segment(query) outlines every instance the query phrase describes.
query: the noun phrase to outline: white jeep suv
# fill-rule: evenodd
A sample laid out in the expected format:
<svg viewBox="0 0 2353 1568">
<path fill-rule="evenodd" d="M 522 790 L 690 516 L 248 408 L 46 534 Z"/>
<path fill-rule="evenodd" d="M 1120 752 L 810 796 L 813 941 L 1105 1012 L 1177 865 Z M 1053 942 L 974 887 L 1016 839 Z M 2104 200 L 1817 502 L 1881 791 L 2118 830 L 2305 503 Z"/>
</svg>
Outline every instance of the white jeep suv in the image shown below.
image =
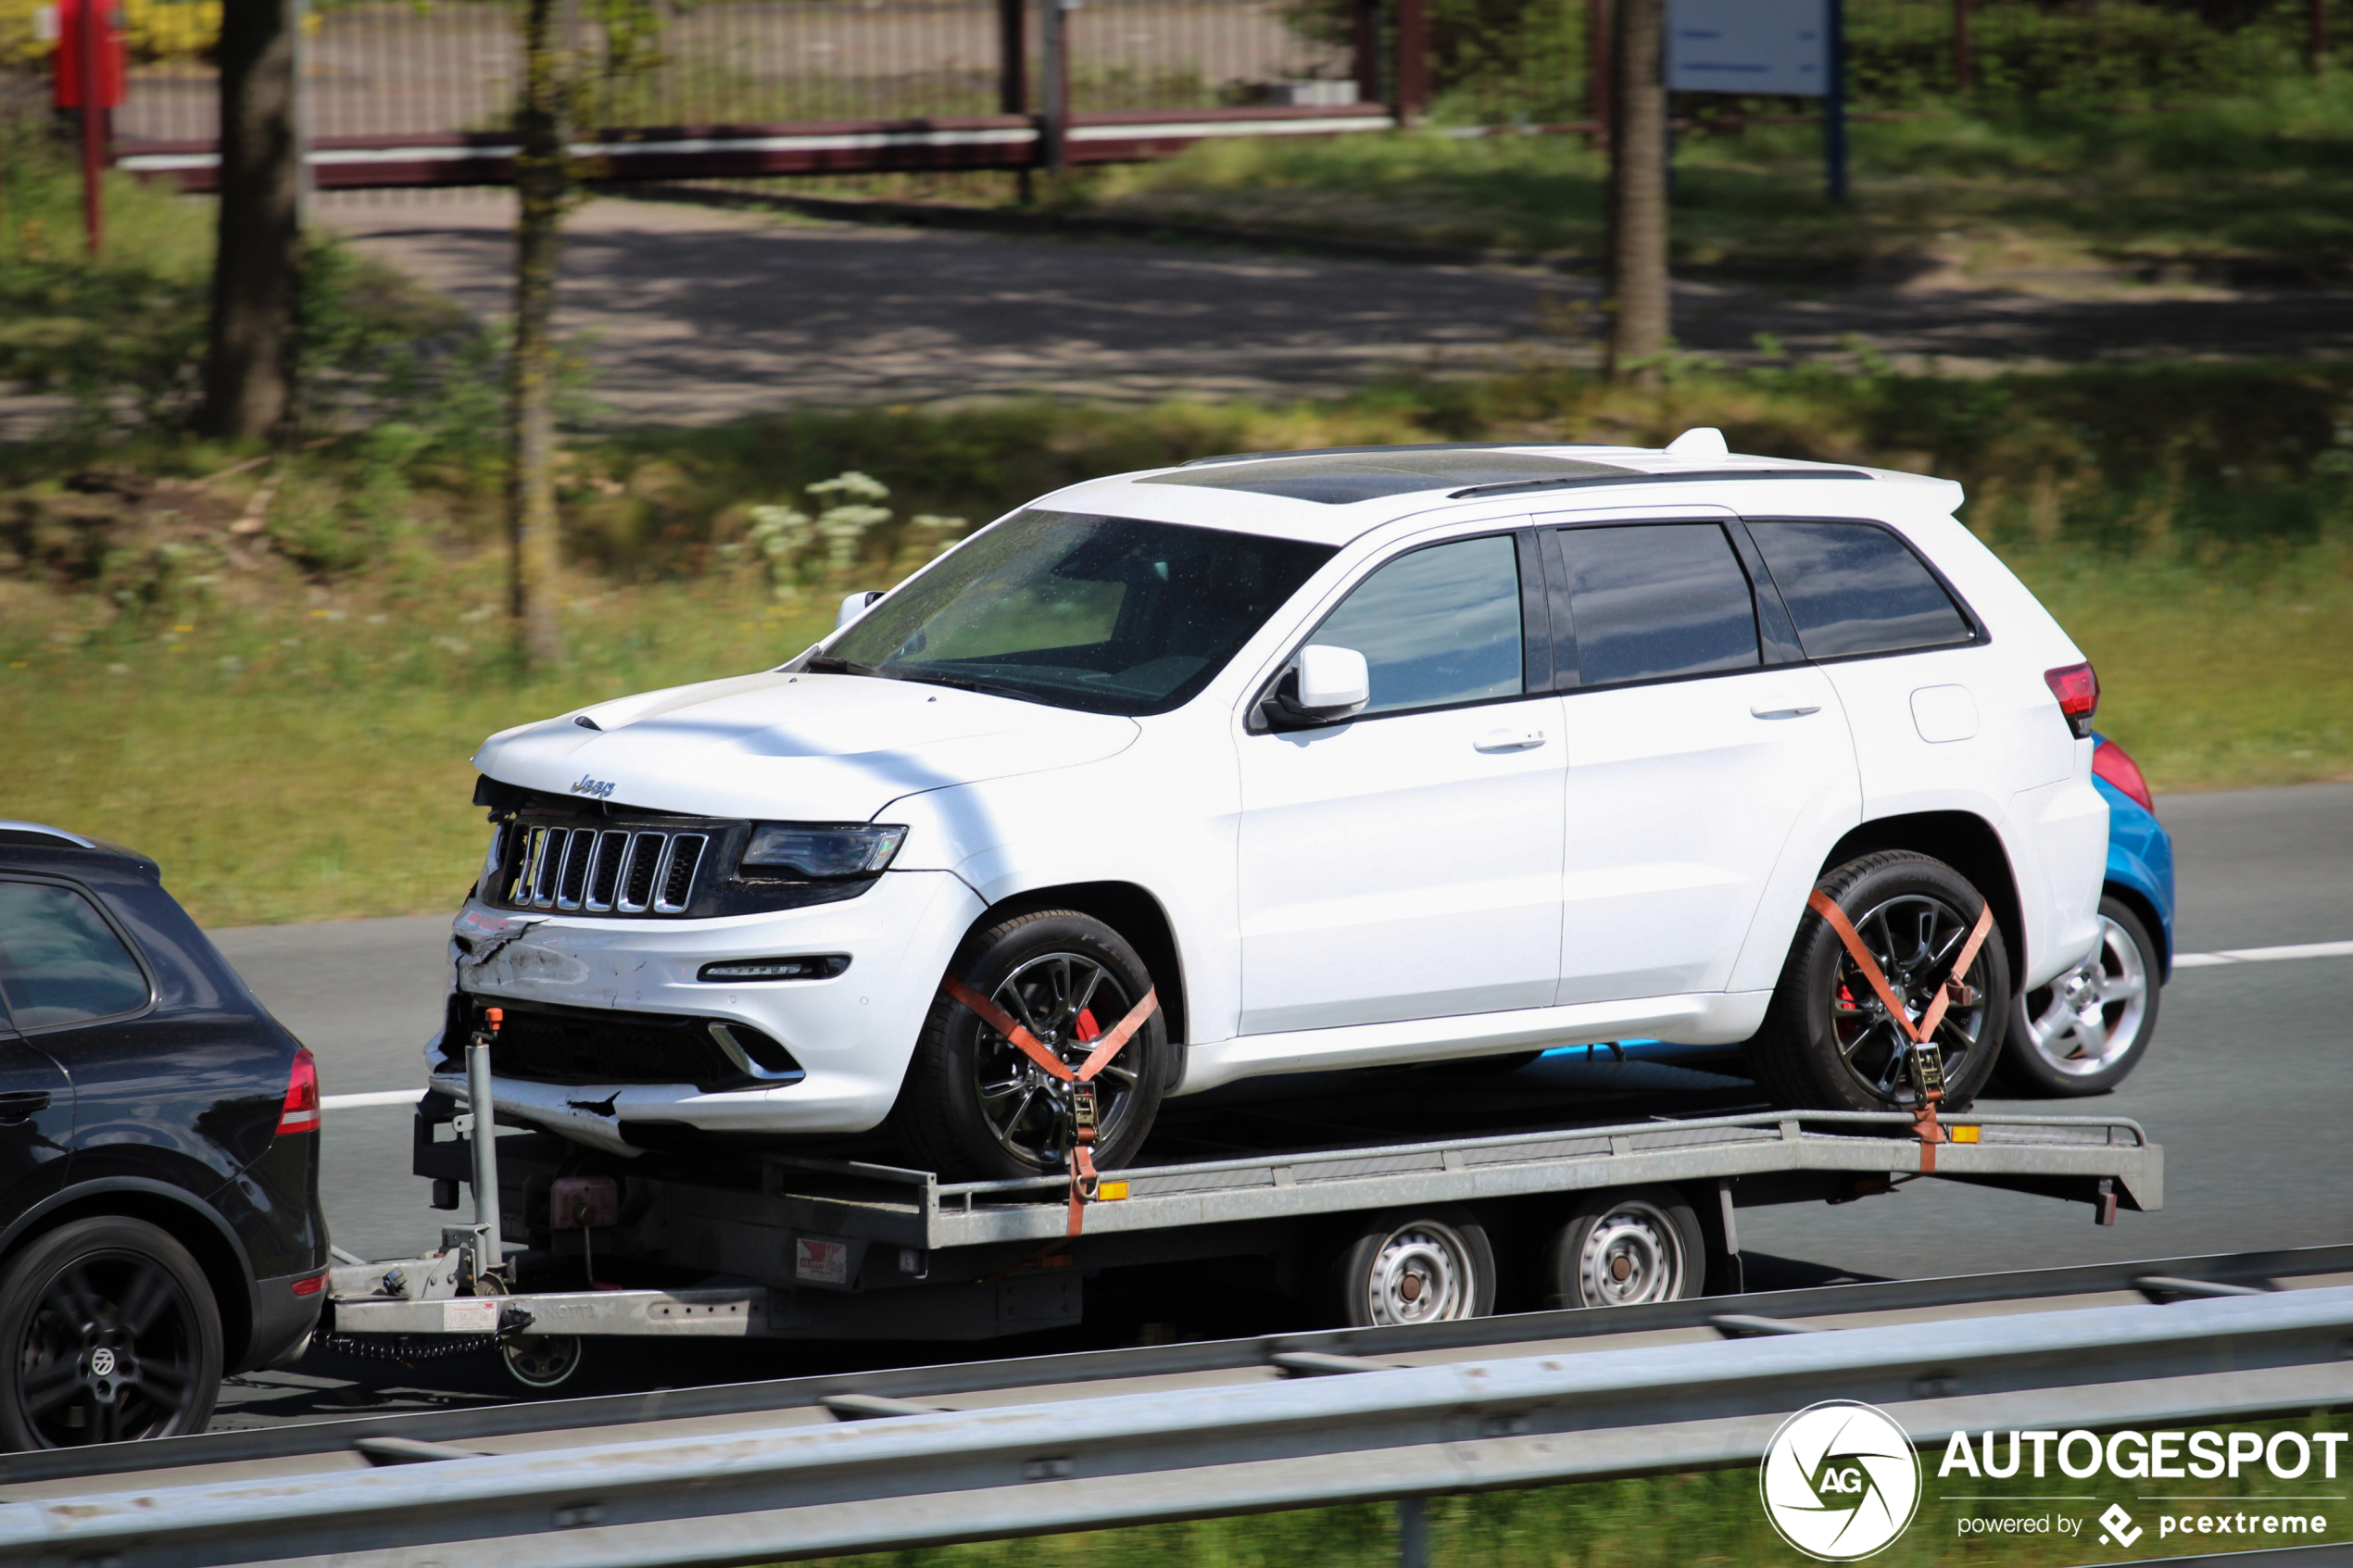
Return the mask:
<svg viewBox="0 0 2353 1568">
<path fill-rule="evenodd" d="M 1877 1110 L 1915 1105 L 1927 1083 L 1906 1025 L 1946 997 L 1935 1036 L 1949 1107 L 1966 1104 L 1993 1069 L 2011 997 L 2075 966 L 2096 944 L 2108 810 L 2091 782 L 2093 671 L 2049 613 L 1955 517 L 1958 485 L 1901 473 L 1729 455 L 1712 430 L 1665 448 L 1464 445 L 1241 455 L 1074 484 L 984 528 L 780 669 L 601 703 L 492 737 L 475 758 L 495 829 L 479 884 L 457 920 L 448 1027 L 428 1049 L 436 1085 L 464 1098 L 460 1043 L 497 1005 L 497 1109 L 618 1154 L 734 1133 L 785 1138 L 887 1129 L 909 1157 L 953 1177 L 1018 1177 L 1061 1168 L 1070 1138 L 1071 1089 L 1000 1031 L 1013 1022 L 1068 1065 L 1153 992 L 1158 1009 L 1101 1073 L 1100 1164 L 1133 1160 L 1163 1100 L 1257 1074 L 1465 1059 L 1636 1036 L 1745 1046 L 1762 1088 L 1788 1106 Z M 1889 984 L 1883 993 L 1808 901 L 1818 886 L 1843 909 Z M 1946 972 L 1987 906 L 1994 927 L 1961 976 Z M 993 1004 L 994 1023 L 944 988 L 951 978 Z"/>
</svg>

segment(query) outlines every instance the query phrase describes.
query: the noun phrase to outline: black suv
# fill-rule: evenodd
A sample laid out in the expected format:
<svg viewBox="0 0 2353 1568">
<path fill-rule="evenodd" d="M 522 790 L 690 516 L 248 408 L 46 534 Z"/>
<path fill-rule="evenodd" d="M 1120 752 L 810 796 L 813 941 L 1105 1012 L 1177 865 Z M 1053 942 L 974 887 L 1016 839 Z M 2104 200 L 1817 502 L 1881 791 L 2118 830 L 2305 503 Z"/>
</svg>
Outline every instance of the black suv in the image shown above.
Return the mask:
<svg viewBox="0 0 2353 1568">
<path fill-rule="evenodd" d="M 223 1374 L 290 1361 L 305 1348 L 325 1298 L 330 1242 L 318 1195 L 320 1092 L 312 1054 L 275 1022 L 160 883 L 157 864 L 132 852 L 39 824 L 0 822 L 0 1449 L 65 1446 L 200 1432 L 210 1416 Z"/>
</svg>

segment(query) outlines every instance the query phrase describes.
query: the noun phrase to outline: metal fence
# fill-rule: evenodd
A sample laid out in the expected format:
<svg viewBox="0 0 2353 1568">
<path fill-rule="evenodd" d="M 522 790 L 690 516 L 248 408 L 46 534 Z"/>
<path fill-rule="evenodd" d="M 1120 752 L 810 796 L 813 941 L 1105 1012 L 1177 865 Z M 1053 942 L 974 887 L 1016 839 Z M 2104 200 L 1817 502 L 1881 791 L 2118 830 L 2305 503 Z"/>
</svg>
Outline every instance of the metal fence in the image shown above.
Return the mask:
<svg viewBox="0 0 2353 1568">
<path fill-rule="evenodd" d="M 1016 19 L 1017 69 L 1007 71 L 1007 12 L 998 0 L 735 0 L 674 9 L 651 42 L 651 64 L 613 82 L 610 127 L 663 127 L 930 118 L 1022 112 L 1033 107 L 1038 69 L 1036 19 Z M 514 8 L 490 0 L 420 6 L 371 0 L 321 12 L 307 43 L 311 132 L 321 139 L 501 130 L 512 107 L 520 60 Z M 1070 20 L 1072 107 L 1079 112 L 1226 107 L 1293 95 L 1283 85 L 1296 81 L 1353 82 L 1352 52 L 1293 27 L 1282 0 L 1089 0 Z M 182 60 L 138 67 L 116 129 L 126 140 L 180 142 L 210 138 L 218 117 L 214 78 L 208 65 Z M 582 43 L 594 53 L 604 44 L 594 24 L 581 23 Z"/>
</svg>

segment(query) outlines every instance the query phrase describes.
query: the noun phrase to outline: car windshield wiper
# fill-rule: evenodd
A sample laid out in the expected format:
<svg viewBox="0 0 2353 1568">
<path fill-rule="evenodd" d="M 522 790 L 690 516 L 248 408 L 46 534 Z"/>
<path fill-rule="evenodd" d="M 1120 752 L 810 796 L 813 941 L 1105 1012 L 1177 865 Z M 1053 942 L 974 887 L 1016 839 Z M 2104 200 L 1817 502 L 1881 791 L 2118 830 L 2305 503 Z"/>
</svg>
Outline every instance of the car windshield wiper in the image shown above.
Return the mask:
<svg viewBox="0 0 2353 1568">
<path fill-rule="evenodd" d="M 970 677 L 914 667 L 888 666 L 871 671 L 884 678 L 905 681 L 913 684 L 929 684 L 987 695 L 1000 696 L 1016 700 L 1036 702 L 1042 700 L 1034 694 L 1013 687 L 983 682 Z"/>
<path fill-rule="evenodd" d="M 805 660 L 802 667 L 805 671 L 887 678 L 879 669 L 831 656 L 816 655 Z"/>
</svg>

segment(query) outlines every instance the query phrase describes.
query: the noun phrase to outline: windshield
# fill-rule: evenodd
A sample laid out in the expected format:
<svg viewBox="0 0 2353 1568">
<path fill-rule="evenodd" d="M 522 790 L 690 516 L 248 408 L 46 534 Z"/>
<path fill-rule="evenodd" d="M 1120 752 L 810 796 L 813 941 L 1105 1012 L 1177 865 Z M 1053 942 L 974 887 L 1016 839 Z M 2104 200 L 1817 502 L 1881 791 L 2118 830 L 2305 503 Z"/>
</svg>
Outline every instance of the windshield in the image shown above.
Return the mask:
<svg viewBox="0 0 2353 1568">
<path fill-rule="evenodd" d="M 809 664 L 969 686 L 1096 712 L 1140 715 L 1173 709 L 1197 694 L 1278 606 L 1335 552 L 1328 546 L 1242 533 L 1119 518 L 1029 510 L 991 528 L 879 603 Z"/>
</svg>

